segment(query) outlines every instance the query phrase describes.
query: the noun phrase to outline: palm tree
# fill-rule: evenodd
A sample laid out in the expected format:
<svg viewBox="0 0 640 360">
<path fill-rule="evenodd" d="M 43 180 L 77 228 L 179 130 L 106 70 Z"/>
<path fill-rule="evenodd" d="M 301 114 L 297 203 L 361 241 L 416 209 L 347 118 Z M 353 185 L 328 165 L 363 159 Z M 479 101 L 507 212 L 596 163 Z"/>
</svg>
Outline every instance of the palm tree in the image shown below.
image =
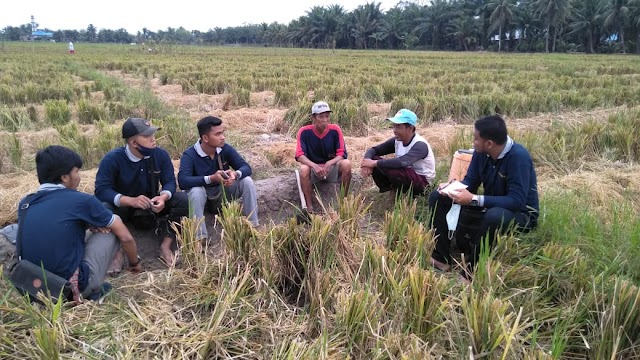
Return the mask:
<svg viewBox="0 0 640 360">
<path fill-rule="evenodd" d="M 491 9 L 493 9 L 490 18 L 491 26 L 490 31 L 494 31 L 497 27 L 499 31 L 498 48 L 499 53 L 502 47 L 503 30 L 506 26 L 512 19 L 514 14 L 514 4 L 513 0 L 494 0 L 487 5 Z"/>
<path fill-rule="evenodd" d="M 640 0 L 631 0 L 629 3 L 631 26 L 635 28 L 636 34 L 636 42 L 635 46 L 637 54 L 640 54 Z"/>
<path fill-rule="evenodd" d="M 471 46 L 476 45 L 478 40 L 479 26 L 478 20 L 471 16 L 462 15 L 462 16 L 455 18 L 452 22 L 452 30 L 451 34 L 458 42 L 460 47 L 465 51 L 469 51 Z"/>
<path fill-rule="evenodd" d="M 356 41 L 356 47 L 366 49 L 368 48 L 368 40 L 373 33 L 379 31 L 382 24 L 382 13 L 380 9 L 380 3 L 366 3 L 368 4 L 358 6 L 352 13 L 354 21 L 351 31 L 351 35 Z"/>
<path fill-rule="evenodd" d="M 604 26 L 609 29 L 617 27 L 618 34 L 618 38 L 621 42 L 622 48 L 622 52 L 626 54 L 624 35 L 624 29 L 629 13 L 629 8 L 625 5 L 627 5 L 627 0 L 609 0 L 609 6 L 605 15 Z"/>
<path fill-rule="evenodd" d="M 408 31 L 407 22 L 404 14 L 401 8 L 397 6 L 388 11 L 385 15 L 381 25 L 382 27 L 381 31 L 385 33 L 389 44 L 389 48 L 397 48 L 399 43 L 403 40 L 405 36 Z"/>
<path fill-rule="evenodd" d="M 451 26 L 450 22 L 454 16 L 453 7 L 447 0 L 433 0 L 431 6 L 422 8 L 423 14 L 421 17 L 416 19 L 417 24 L 412 31 L 420 37 L 427 33 L 431 33 L 431 45 L 433 49 L 442 49 L 442 45 L 443 35 L 447 35 Z"/>
<path fill-rule="evenodd" d="M 516 25 L 517 30 L 520 34 L 519 43 L 527 42 L 527 51 L 531 51 L 534 39 L 540 32 L 540 21 L 535 15 L 534 6 L 534 2 L 531 0 L 521 1 L 517 4 L 515 17 L 513 21 Z"/>
<path fill-rule="evenodd" d="M 570 32 L 566 35 L 570 36 L 574 34 L 583 34 L 587 41 L 587 53 L 593 53 L 594 51 L 593 40 L 595 31 L 602 23 L 605 6 L 604 0 L 575 0 L 574 3 L 576 4 L 574 13 L 571 16 L 571 22 L 569 25 Z"/>
<path fill-rule="evenodd" d="M 562 22 L 570 12 L 571 6 L 569 0 L 537 0 L 535 4 L 537 8 L 537 12 L 545 23 L 545 51 L 549 53 L 549 39 L 551 26 L 555 26 Z M 557 31 L 554 31 L 554 40 L 556 35 Z"/>
</svg>

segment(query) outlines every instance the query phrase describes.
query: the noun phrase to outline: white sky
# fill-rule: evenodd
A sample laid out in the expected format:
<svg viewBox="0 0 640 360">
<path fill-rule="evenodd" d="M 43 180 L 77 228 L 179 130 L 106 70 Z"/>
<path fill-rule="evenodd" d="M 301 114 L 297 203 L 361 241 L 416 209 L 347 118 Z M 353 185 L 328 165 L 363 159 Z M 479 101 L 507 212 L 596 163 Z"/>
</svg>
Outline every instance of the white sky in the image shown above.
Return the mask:
<svg viewBox="0 0 640 360">
<path fill-rule="evenodd" d="M 9 26 L 18 26 L 30 22 L 30 16 L 33 15 L 40 28 L 59 29 L 86 29 L 90 23 L 99 29 L 105 28 L 114 30 L 122 28 L 133 34 L 145 27 L 152 31 L 165 30 L 169 27 L 177 28 L 182 25 L 185 29 L 205 31 L 218 27 L 238 26 L 244 23 L 271 23 L 275 21 L 286 24 L 304 14 L 313 6 L 326 6 L 337 3 L 343 6 L 346 11 L 351 11 L 359 5 L 365 4 L 368 0 L 302 0 L 278 1 L 256 0 L 204 0 L 200 1 L 186 0 L 177 1 L 123 0 L 95 1 L 88 0 L 1 0 L 0 21 L 0 29 Z M 401 0 L 379 0 L 383 13 Z"/>
</svg>

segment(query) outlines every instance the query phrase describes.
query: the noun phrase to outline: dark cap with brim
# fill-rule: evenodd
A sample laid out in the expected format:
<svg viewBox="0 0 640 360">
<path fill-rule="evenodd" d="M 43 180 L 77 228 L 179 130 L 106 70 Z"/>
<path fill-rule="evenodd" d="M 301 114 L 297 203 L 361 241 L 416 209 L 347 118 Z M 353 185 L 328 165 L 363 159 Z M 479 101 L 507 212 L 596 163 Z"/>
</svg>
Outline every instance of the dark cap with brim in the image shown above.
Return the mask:
<svg viewBox="0 0 640 360">
<path fill-rule="evenodd" d="M 125 122 L 122 127 L 122 137 L 126 139 L 138 135 L 149 136 L 153 134 L 161 128 L 152 126 L 148 120 L 140 118 L 128 118 Z"/>
</svg>

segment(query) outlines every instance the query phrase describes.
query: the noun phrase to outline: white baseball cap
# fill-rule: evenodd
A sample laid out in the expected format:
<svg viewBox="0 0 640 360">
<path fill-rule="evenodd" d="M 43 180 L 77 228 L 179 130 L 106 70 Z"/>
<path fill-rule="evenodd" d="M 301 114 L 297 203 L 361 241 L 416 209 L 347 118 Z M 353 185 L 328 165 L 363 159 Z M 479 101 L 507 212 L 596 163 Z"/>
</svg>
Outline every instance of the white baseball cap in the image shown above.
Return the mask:
<svg viewBox="0 0 640 360">
<path fill-rule="evenodd" d="M 322 101 L 320 101 L 313 104 L 311 114 L 312 112 L 312 115 L 318 114 L 326 112 L 332 112 L 329 106 L 326 102 Z"/>
</svg>

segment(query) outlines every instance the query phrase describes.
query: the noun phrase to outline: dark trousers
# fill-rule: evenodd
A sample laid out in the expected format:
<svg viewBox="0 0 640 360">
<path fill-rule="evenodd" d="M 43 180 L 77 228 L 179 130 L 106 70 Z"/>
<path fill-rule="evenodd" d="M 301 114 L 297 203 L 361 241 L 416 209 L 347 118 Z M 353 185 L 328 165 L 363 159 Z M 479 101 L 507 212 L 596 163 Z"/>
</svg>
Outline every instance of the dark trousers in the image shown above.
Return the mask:
<svg viewBox="0 0 640 360">
<path fill-rule="evenodd" d="M 513 228 L 518 231 L 522 232 L 526 232 L 534 228 L 537 223 L 537 219 L 532 217 L 527 213 L 520 212 L 516 213 L 506 209 L 494 207 L 487 209 L 479 230 L 471 240 L 468 248 L 464 255 L 468 268 L 472 273 L 479 258 L 483 238 L 487 236 L 489 248 L 491 248 L 497 232 L 504 233 Z M 434 259 L 447 264 L 452 264 L 452 260 L 450 252 L 450 241 L 448 235 L 448 228 L 446 217 L 454 202 L 447 196 L 439 194 L 437 190 L 434 190 L 429 197 L 429 206 L 431 211 L 433 224 L 432 225 L 436 239 L 436 247 L 432 255 Z"/>
<path fill-rule="evenodd" d="M 417 174 L 413 168 L 385 169 L 381 169 L 376 167 L 373 169 L 372 176 L 374 182 L 379 188 L 381 193 L 393 190 L 405 193 L 411 189 L 415 195 L 422 194 L 430 185 L 424 176 Z"/>
<path fill-rule="evenodd" d="M 160 213 L 156 214 L 157 221 L 154 229 L 156 233 L 163 236 L 171 236 L 175 241 L 176 233 L 170 225 L 171 221 L 180 224 L 182 217 L 187 217 L 189 214 L 189 207 L 187 194 L 183 192 L 175 192 L 172 196 L 165 204 L 164 208 Z M 112 204 L 108 203 L 104 203 L 106 207 L 113 211 L 117 215 L 121 217 L 122 221 L 126 224 L 131 223 L 134 213 L 138 209 L 130 207 L 116 207 Z"/>
</svg>

